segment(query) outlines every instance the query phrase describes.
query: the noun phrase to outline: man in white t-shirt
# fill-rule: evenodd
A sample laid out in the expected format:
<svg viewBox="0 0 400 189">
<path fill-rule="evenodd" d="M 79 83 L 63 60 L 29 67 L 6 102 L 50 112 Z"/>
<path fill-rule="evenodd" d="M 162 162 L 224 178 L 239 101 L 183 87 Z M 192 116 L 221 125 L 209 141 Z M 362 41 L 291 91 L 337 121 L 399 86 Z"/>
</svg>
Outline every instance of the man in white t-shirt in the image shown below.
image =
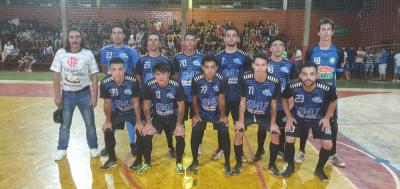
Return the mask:
<svg viewBox="0 0 400 189">
<path fill-rule="evenodd" d="M 3 49 L 2 57 L 1 62 L 4 62 L 8 56 L 12 54 L 14 51 L 14 47 L 11 42 L 12 41 L 8 41 L 7 44 L 6 43 Z"/>
<path fill-rule="evenodd" d="M 355 74 L 356 78 L 361 79 L 363 78 L 364 72 L 364 58 L 365 60 L 366 52 L 361 48 L 363 47 L 358 47 L 357 54 L 355 62 Z"/>
<path fill-rule="evenodd" d="M 55 95 L 54 101 L 57 107 L 62 109 L 62 122 L 59 131 L 59 135 L 57 151 L 54 155 L 54 160 L 61 160 L 65 158 L 69 140 L 70 129 L 73 113 L 76 106 L 78 107 L 85 122 L 87 143 L 89 145 L 91 157 L 95 157 L 99 156 L 93 108 L 97 105 L 98 89 L 97 74 L 99 70 L 94 57 L 93 53 L 89 50 L 82 47 L 82 40 L 80 31 L 76 29 L 71 29 L 67 34 L 68 39 L 65 47 L 58 50 L 55 56 L 50 70 L 54 71 L 53 76 L 53 80 Z"/>
<path fill-rule="evenodd" d="M 395 62 L 394 77 L 393 82 L 400 82 L 400 51 L 398 51 L 397 54 L 395 54 L 394 58 Z"/>
</svg>

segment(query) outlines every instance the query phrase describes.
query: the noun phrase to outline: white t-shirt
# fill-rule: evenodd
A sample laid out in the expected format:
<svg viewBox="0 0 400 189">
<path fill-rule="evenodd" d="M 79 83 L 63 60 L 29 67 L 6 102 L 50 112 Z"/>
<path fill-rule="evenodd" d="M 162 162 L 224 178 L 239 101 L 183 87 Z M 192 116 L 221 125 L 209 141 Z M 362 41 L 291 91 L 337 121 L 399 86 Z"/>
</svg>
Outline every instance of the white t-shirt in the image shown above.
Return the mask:
<svg viewBox="0 0 400 189">
<path fill-rule="evenodd" d="M 301 61 L 302 59 L 302 51 L 299 49 L 297 49 L 295 55 L 295 61 Z"/>
<path fill-rule="evenodd" d="M 78 91 L 90 85 L 91 83 L 90 76 L 95 73 L 99 72 L 93 53 L 90 50 L 84 49 L 76 53 L 72 53 L 68 52 L 63 48 L 58 50 L 54 58 L 52 65 L 50 69 L 55 72 L 61 73 L 62 89 L 66 91 Z"/>
<path fill-rule="evenodd" d="M 397 53 L 394 57 L 396 64 L 396 66 L 400 66 L 400 53 Z"/>
<path fill-rule="evenodd" d="M 4 47 L 4 53 L 9 54 L 11 54 L 14 50 L 14 46 L 12 44 L 10 45 L 6 44 Z"/>
<path fill-rule="evenodd" d="M 359 63 L 363 63 L 364 61 L 364 57 L 365 59 L 366 52 L 361 50 L 361 51 L 360 50 L 358 51 L 357 52 L 356 62 Z"/>
</svg>

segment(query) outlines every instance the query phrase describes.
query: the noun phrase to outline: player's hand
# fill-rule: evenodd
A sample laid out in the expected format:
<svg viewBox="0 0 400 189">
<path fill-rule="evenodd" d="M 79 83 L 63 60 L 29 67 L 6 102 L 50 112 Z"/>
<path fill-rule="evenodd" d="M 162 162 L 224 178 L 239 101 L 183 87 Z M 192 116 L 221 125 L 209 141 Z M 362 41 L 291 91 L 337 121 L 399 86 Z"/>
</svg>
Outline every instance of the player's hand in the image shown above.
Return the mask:
<svg viewBox="0 0 400 189">
<path fill-rule="evenodd" d="M 244 122 L 242 121 L 237 121 L 234 127 L 236 133 L 238 133 L 244 131 Z"/>
<path fill-rule="evenodd" d="M 289 117 L 287 117 L 286 127 L 285 125 L 286 132 L 290 132 L 294 130 L 297 124 L 296 118 L 295 120 L 292 116 Z"/>
<path fill-rule="evenodd" d="M 203 120 L 199 117 L 201 116 L 195 115 L 194 115 L 192 119 L 192 125 L 195 126 L 196 126 L 198 122 L 202 121 Z"/>
<path fill-rule="evenodd" d="M 223 123 L 227 125 L 229 124 L 229 122 L 228 117 L 223 114 L 222 114 L 219 120 L 219 122 Z"/>
<path fill-rule="evenodd" d="M 144 136 L 150 133 L 153 127 L 151 122 L 147 122 L 142 130 L 141 134 Z"/>
<path fill-rule="evenodd" d="M 322 131 L 323 132 L 331 131 L 330 119 L 328 118 L 324 118 L 320 120 L 319 124 L 322 128 L 321 127 Z"/>
<path fill-rule="evenodd" d="M 176 128 L 174 132 L 175 136 L 180 136 L 184 137 L 185 135 L 185 128 L 182 128 L 184 127 L 180 124 L 178 125 L 177 123 Z"/>
<path fill-rule="evenodd" d="M 56 95 L 54 99 L 54 102 L 58 109 L 59 108 L 60 108 L 62 104 L 62 100 L 61 95 Z"/>
<path fill-rule="evenodd" d="M 276 122 L 275 121 L 271 123 L 270 133 L 272 134 L 276 134 L 281 135 L 280 130 Z"/>
<path fill-rule="evenodd" d="M 103 125 L 102 130 L 104 132 L 108 129 L 112 129 L 112 125 L 110 121 L 106 121 Z"/>
<path fill-rule="evenodd" d="M 90 104 L 93 109 L 97 106 L 97 97 L 93 97 L 92 95 Z"/>
<path fill-rule="evenodd" d="M 142 121 L 137 121 L 135 125 L 135 130 L 139 131 L 137 132 L 140 133 L 141 133 L 144 127 L 142 123 L 140 122 Z"/>
</svg>

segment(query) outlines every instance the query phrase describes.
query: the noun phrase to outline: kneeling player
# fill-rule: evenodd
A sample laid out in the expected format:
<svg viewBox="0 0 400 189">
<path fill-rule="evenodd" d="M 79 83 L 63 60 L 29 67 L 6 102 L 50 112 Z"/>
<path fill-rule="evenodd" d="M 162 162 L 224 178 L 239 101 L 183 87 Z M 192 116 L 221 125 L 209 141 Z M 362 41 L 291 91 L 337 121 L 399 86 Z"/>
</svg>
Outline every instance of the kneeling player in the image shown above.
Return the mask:
<svg viewBox="0 0 400 189">
<path fill-rule="evenodd" d="M 225 176 L 231 176 L 230 157 L 230 142 L 228 124 L 228 119 L 225 115 L 225 96 L 227 88 L 227 81 L 221 74 L 217 73 L 218 67 L 218 58 L 211 56 L 206 56 L 202 62 L 202 67 L 203 73 L 200 74 L 194 77 L 192 81 L 192 93 L 193 99 L 192 103 L 194 112 L 195 113 L 192 120 L 193 128 L 192 127 L 191 147 L 193 158 L 192 164 L 187 169 L 188 172 L 198 170 L 199 164 L 197 157 L 198 155 L 198 149 L 203 137 L 204 131 L 208 122 L 214 123 L 213 124 L 214 129 L 218 131 L 218 137 L 221 141 L 221 145 L 225 155 Z"/>
<path fill-rule="evenodd" d="M 281 175 L 284 177 L 288 177 L 295 171 L 294 160 L 294 147 L 295 137 L 301 137 L 304 129 L 312 128 L 313 135 L 314 139 L 320 139 L 321 146 L 318 163 L 314 173 L 322 181 L 327 181 L 328 178 L 324 172 L 323 169 L 329 157 L 332 146 L 332 139 L 330 119 L 333 115 L 336 106 L 337 96 L 335 92 L 335 88 L 318 82 L 316 82 L 317 74 L 317 65 L 310 63 L 306 63 L 301 66 L 300 75 L 299 75 L 301 82 L 292 83 L 287 85 L 283 93 L 283 107 L 287 117 L 285 153 L 288 163 L 286 170 Z M 294 97 L 294 103 L 293 112 L 291 113 L 289 109 L 288 98 Z"/>
<path fill-rule="evenodd" d="M 143 109 L 146 120 L 145 126 L 137 138 L 139 141 L 143 139 L 143 146 L 138 147 L 137 157 L 130 169 L 137 170 L 137 174 L 142 174 L 151 168 L 152 139 L 154 134 L 160 134 L 166 128 L 165 132 L 170 132 L 167 134 L 174 134 L 176 139 L 176 169 L 179 174 L 184 174 L 185 170 L 182 163 L 182 158 L 184 150 L 185 144 L 184 138 L 185 134 L 185 130 L 182 124 L 184 109 L 184 103 L 185 99 L 182 85 L 176 80 L 170 79 L 170 68 L 169 64 L 162 62 L 158 62 L 153 67 L 154 79 L 148 80 L 144 86 L 142 98 L 143 98 Z M 141 167 L 142 159 L 143 154 L 146 162 Z"/>
<path fill-rule="evenodd" d="M 100 88 L 100 95 L 104 100 L 104 111 L 106 120 L 103 126 L 106 150 L 108 153 L 109 158 L 100 169 L 109 169 L 109 168 L 117 165 L 117 160 L 115 152 L 115 147 L 116 143 L 114 135 L 116 129 L 123 129 L 125 121 L 129 122 L 139 130 L 143 128 L 140 117 L 139 99 L 140 91 L 139 83 L 132 75 L 125 75 L 125 69 L 123 60 L 120 58 L 113 58 L 110 62 L 109 69 L 110 75 L 102 80 Z"/>
<path fill-rule="evenodd" d="M 270 160 L 268 168 L 268 171 L 278 176 L 280 171 L 276 168 L 275 163 L 279 147 L 279 135 L 280 133 L 278 125 L 276 123 L 276 113 L 277 99 L 280 98 L 280 87 L 279 80 L 275 77 L 267 73 L 268 64 L 266 55 L 261 54 L 255 56 L 252 66 L 254 70 L 253 72 L 244 74 L 242 79 L 240 81 L 240 94 L 241 96 L 239 112 L 239 120 L 235 125 L 235 131 L 234 150 L 237 163 L 232 172 L 235 175 L 239 174 L 242 168 L 243 138 L 244 131 L 249 125 L 256 124 L 259 126 L 258 130 L 266 131 L 270 130 L 271 134 L 270 153 Z M 262 148 L 262 145 L 258 145 L 259 148 Z M 261 152 L 261 149 L 256 150 Z"/>
</svg>

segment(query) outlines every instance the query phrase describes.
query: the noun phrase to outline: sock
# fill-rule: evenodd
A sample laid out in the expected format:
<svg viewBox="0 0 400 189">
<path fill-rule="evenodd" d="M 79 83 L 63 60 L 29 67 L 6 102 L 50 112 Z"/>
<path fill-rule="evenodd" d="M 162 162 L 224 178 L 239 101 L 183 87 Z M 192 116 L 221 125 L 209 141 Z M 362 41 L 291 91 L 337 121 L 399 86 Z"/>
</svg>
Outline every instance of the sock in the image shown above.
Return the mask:
<svg viewBox="0 0 400 189">
<path fill-rule="evenodd" d="M 295 150 L 294 143 L 286 143 L 285 146 L 285 152 L 286 160 L 288 161 L 288 165 L 293 166 L 294 166 L 294 158 Z"/>
<path fill-rule="evenodd" d="M 269 147 L 270 153 L 270 159 L 269 166 L 275 165 L 275 163 L 277 156 L 279 148 L 279 145 L 277 144 L 270 143 Z"/>
<path fill-rule="evenodd" d="M 257 139 L 258 147 L 256 152 L 257 154 L 261 154 L 261 153 L 264 148 L 264 144 L 266 139 L 267 131 L 265 130 L 263 130 L 259 128 L 257 134 Z"/>
<path fill-rule="evenodd" d="M 319 158 L 318 163 L 316 169 L 323 169 L 323 168 L 328 160 L 329 159 L 330 151 L 331 150 L 326 150 L 322 148 L 321 147 L 319 154 Z"/>
<path fill-rule="evenodd" d="M 243 144 L 239 144 L 241 145 L 234 145 L 235 158 L 236 158 L 237 165 L 242 165 L 242 160 L 243 148 Z"/>
<path fill-rule="evenodd" d="M 177 136 L 175 137 L 176 141 L 176 163 L 182 163 L 182 159 L 184 151 L 185 146 L 185 142 L 184 138 L 180 136 Z"/>
</svg>

